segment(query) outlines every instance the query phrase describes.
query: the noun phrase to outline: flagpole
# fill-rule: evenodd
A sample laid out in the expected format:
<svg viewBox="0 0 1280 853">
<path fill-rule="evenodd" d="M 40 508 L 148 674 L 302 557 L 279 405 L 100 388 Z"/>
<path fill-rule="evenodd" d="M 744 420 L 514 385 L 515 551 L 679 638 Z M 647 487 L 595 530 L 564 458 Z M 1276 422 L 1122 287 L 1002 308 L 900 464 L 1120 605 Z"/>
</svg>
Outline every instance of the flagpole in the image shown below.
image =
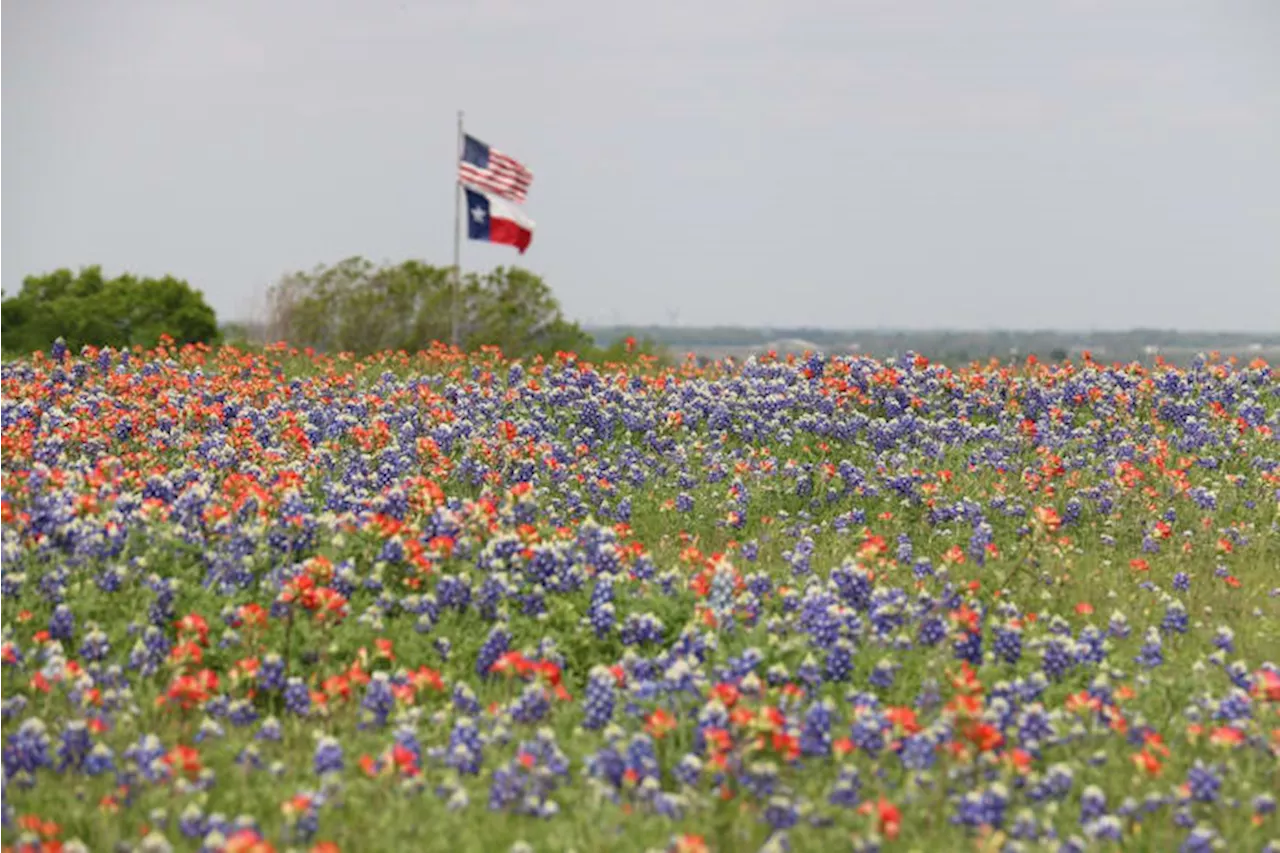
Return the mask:
<svg viewBox="0 0 1280 853">
<path fill-rule="evenodd" d="M 453 264 L 454 271 L 451 304 L 451 345 L 459 346 L 459 318 L 461 283 L 460 252 L 461 246 L 461 227 L 463 200 L 462 182 L 457 176 L 458 162 L 454 163 L 455 182 L 455 210 Z M 461 162 L 464 151 L 465 138 L 463 126 L 464 113 L 460 109 L 457 114 L 457 161 Z"/>
</svg>

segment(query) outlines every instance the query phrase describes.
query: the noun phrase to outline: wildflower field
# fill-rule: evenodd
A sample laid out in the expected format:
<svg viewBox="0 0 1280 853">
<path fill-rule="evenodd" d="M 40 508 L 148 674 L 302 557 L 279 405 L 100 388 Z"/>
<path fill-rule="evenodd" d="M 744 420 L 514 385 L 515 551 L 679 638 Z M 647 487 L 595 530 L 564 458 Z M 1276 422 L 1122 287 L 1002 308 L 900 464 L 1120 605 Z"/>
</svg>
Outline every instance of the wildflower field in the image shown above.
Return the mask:
<svg viewBox="0 0 1280 853">
<path fill-rule="evenodd" d="M 1280 851 L 1280 382 L 1268 366 L 1201 359 L 1189 369 L 1094 363 L 939 366 L 919 357 L 770 359 L 706 368 L 583 364 L 570 355 L 519 365 L 494 352 L 386 354 L 363 361 L 271 348 L 259 353 L 198 347 L 71 353 L 55 350 L 3 365 L 3 844 L 7 850 L 397 851 L 1122 850 Z"/>
</svg>

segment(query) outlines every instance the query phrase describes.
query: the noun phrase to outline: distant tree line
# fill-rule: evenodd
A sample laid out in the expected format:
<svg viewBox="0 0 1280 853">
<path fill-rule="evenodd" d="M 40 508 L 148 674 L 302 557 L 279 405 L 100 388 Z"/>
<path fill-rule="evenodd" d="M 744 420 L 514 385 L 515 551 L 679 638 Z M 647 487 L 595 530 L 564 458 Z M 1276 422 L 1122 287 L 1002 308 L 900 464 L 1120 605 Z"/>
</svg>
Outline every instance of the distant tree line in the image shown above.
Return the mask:
<svg viewBox="0 0 1280 853">
<path fill-rule="evenodd" d="M 1087 349 L 1099 362 L 1152 362 L 1158 357 L 1179 364 L 1188 364 L 1200 353 L 1219 352 L 1248 360 L 1258 356 L 1273 360 L 1280 351 L 1280 331 L 1269 333 L 1154 329 L 1106 330 L 972 330 L 875 328 L 849 329 L 799 327 L 655 326 L 599 326 L 586 329 L 603 345 L 626 336 L 641 336 L 678 354 L 693 352 L 706 359 L 728 354 L 740 356 L 747 350 L 765 351 L 780 342 L 792 346 L 802 341 L 829 355 L 854 353 L 889 359 L 912 351 L 944 364 L 959 366 L 974 360 L 1020 360 L 1032 354 L 1047 362 L 1079 357 Z"/>
<path fill-rule="evenodd" d="M 256 343 L 281 341 L 327 353 L 347 352 L 361 356 L 388 349 L 414 352 L 450 340 L 456 308 L 460 346 L 468 350 L 491 344 L 514 358 L 570 351 L 592 361 L 624 360 L 635 355 L 694 352 L 704 359 L 768 349 L 781 340 L 790 348 L 802 344 L 830 354 L 852 353 L 892 358 L 911 351 L 954 366 L 989 358 L 1020 359 L 1032 354 L 1054 362 L 1090 350 L 1100 362 L 1164 359 L 1186 364 L 1201 351 L 1273 359 L 1280 350 L 1280 333 L 1196 332 L 1153 329 L 1118 331 L 936 330 L 624 326 L 585 328 L 567 319 L 547 283 L 525 269 L 499 267 L 485 274 L 466 273 L 455 292 L 452 267 L 435 267 L 416 260 L 380 265 L 354 256 L 334 264 L 284 276 L 268 289 L 268 316 L 251 327 L 236 323 L 220 329 L 215 313 L 198 290 L 172 276 L 149 278 L 126 274 L 108 279 L 97 266 L 27 277 L 18 294 L 2 300 L 0 342 L 6 355 L 47 349 L 60 337 L 69 346 L 154 347 L 165 334 L 177 343 L 216 342 L 223 338 Z"/>
<path fill-rule="evenodd" d="M 416 260 L 379 266 L 359 256 L 330 265 L 286 275 L 268 289 L 268 313 L 258 343 L 283 341 L 300 348 L 362 356 L 385 350 L 417 351 L 430 348 L 434 342 L 451 342 L 456 311 L 459 346 L 467 350 L 494 345 L 509 357 L 552 356 L 558 352 L 574 352 L 581 358 L 598 361 L 623 360 L 657 349 L 646 342 L 621 337 L 602 348 L 578 324 L 567 319 L 548 284 L 529 270 L 500 267 L 484 274 L 468 273 L 454 286 L 452 267 L 435 267 Z M 6 354 L 20 354 L 47 349 L 59 338 L 74 351 L 84 346 L 154 347 L 165 334 L 176 343 L 218 343 L 223 337 L 215 314 L 200 292 L 175 277 L 143 278 L 126 274 L 108 280 L 97 265 L 75 272 L 65 269 L 26 278 L 19 294 L 3 299 L 0 341 Z M 231 326 L 228 337 L 245 340 L 247 329 Z"/>
</svg>

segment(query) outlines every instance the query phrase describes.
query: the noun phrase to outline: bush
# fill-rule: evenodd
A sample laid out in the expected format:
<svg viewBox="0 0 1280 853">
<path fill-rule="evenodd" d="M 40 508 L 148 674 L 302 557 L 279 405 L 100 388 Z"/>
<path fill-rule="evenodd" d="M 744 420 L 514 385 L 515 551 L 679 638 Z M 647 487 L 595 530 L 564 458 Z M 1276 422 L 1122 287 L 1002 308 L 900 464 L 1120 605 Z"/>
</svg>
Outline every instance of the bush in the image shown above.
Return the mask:
<svg viewBox="0 0 1280 853">
<path fill-rule="evenodd" d="M 450 342 L 455 301 L 451 269 L 410 260 L 394 266 L 377 266 L 362 257 L 352 257 L 328 267 L 288 275 L 271 288 L 270 338 L 328 353 L 347 352 L 360 356 L 388 350 L 427 350 L 434 341 Z M 458 292 L 459 347 L 466 350 L 495 345 L 508 357 L 552 356 L 558 351 L 573 351 L 583 358 L 624 360 L 629 354 L 623 345 L 600 351 L 591 335 L 565 317 L 549 286 L 537 275 L 524 269 L 499 267 L 485 275 L 465 274 Z"/>
<path fill-rule="evenodd" d="M 113 279 L 105 279 L 99 266 L 90 266 L 76 274 L 65 268 L 46 275 L 26 277 L 21 292 L 0 304 L 1 331 L 5 352 L 28 353 L 48 348 L 60 337 L 74 350 L 86 345 L 122 348 L 134 346 L 154 347 L 165 333 L 178 344 L 203 342 L 216 343 L 219 337 L 216 316 L 199 291 L 170 276 L 157 279 L 136 277 L 126 274 Z"/>
</svg>

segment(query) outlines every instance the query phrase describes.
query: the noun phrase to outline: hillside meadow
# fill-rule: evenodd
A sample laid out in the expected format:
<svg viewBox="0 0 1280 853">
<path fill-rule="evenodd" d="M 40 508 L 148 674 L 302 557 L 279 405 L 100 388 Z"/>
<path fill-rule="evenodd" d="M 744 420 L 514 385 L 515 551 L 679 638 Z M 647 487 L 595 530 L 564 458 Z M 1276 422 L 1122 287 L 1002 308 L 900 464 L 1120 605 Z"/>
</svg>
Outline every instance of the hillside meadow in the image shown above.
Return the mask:
<svg viewBox="0 0 1280 853">
<path fill-rule="evenodd" d="M 3 848 L 7 851 L 753 851 L 1280 851 L 1280 382 L 1268 364 L 1201 357 L 1190 367 L 1028 361 L 944 366 L 922 358 L 804 357 L 709 365 L 587 364 L 571 354 L 515 362 L 494 351 L 387 352 L 363 359 L 293 350 L 161 346 L 153 350 L 52 350 L 2 365 Z"/>
</svg>

